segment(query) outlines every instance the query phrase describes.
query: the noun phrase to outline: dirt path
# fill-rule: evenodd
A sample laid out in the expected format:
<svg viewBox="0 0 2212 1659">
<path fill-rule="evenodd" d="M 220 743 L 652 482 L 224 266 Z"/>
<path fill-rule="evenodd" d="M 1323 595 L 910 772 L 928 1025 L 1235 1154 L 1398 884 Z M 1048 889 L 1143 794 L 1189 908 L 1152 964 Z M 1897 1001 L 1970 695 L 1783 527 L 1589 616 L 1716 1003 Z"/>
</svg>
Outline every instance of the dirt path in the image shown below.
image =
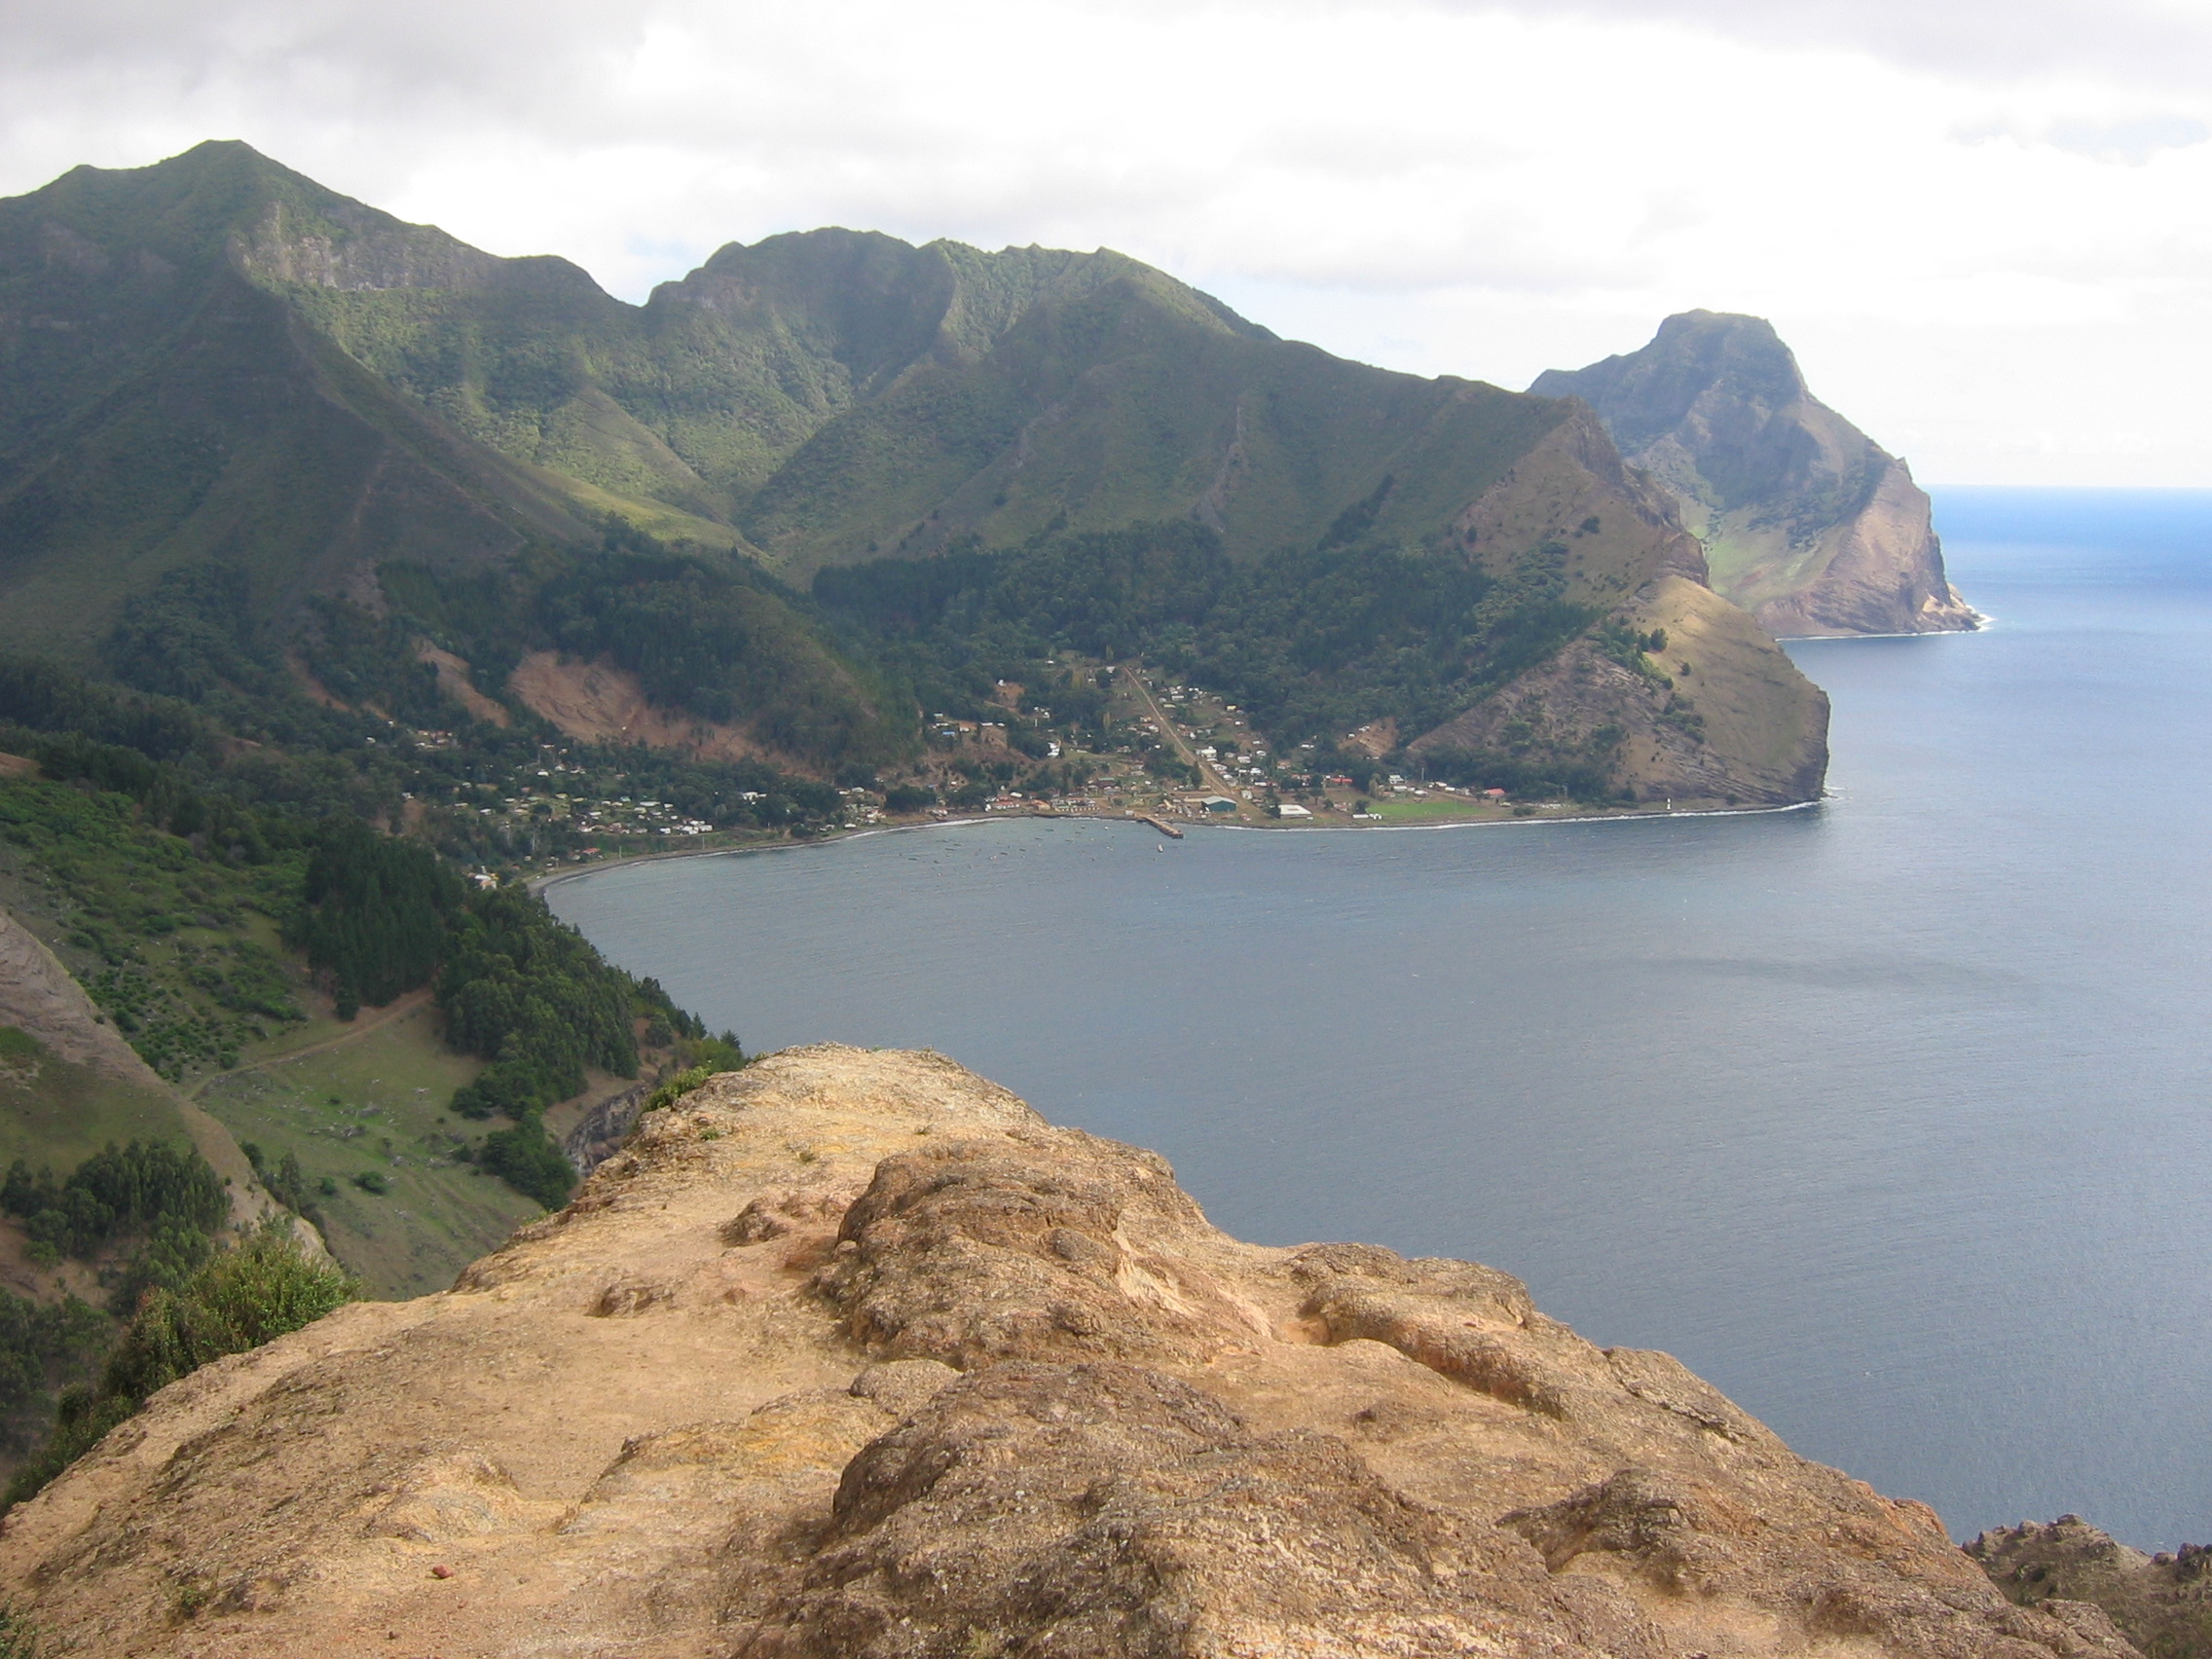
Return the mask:
<svg viewBox="0 0 2212 1659">
<path fill-rule="evenodd" d="M 293 1050 L 264 1055 L 248 1063 L 207 1075 L 193 1086 L 186 1097 L 195 1101 L 216 1082 L 333 1050 L 357 1040 L 429 1004 L 431 993 L 427 986 L 407 993 L 383 1008 L 357 1016 L 349 1029 L 333 1037 Z"/>
</svg>

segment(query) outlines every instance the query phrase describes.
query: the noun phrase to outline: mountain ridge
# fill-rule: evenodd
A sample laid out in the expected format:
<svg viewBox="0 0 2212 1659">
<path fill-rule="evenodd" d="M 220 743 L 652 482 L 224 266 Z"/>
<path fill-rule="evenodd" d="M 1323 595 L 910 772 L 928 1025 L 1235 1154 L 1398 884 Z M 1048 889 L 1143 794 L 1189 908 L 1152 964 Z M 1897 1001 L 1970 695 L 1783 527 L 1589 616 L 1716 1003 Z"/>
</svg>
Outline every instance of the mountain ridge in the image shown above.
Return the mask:
<svg viewBox="0 0 2212 1659">
<path fill-rule="evenodd" d="M 391 646 L 395 680 L 430 649 L 469 663 L 576 646 L 543 615 L 520 638 L 511 614 L 536 615 L 551 571 L 602 539 L 643 534 L 671 548 L 751 618 L 740 634 L 773 641 L 829 701 L 809 729 L 866 735 L 862 750 L 800 755 L 769 732 L 768 679 L 703 638 L 684 646 L 713 682 L 700 687 L 644 635 L 610 659 L 679 706 L 828 771 L 913 753 L 918 711 L 866 662 L 885 645 L 808 608 L 793 588 L 827 569 L 977 548 L 1005 553 L 1200 525 L 1235 566 L 1253 570 L 1300 549 L 1373 548 L 1467 568 L 1474 587 L 1555 562 L 1563 604 L 1544 624 L 1549 651 L 1636 597 L 1679 536 L 1607 460 L 1562 496 L 1522 463 L 1583 418 L 1575 405 L 1450 377 L 1430 381 L 1348 362 L 1274 335 L 1171 276 L 1117 253 L 908 244 L 875 233 L 827 229 L 731 244 L 632 307 L 564 260 L 498 258 L 325 189 L 239 143 L 211 143 L 129 173 L 80 169 L 0 209 L 0 384 L 37 390 L 0 444 L 0 644 L 84 649 L 128 603 L 203 563 L 245 573 L 248 607 L 274 648 L 337 628 L 326 601 L 353 606 L 360 634 L 400 613 L 392 571 L 418 596 L 485 575 L 509 583 L 502 614 Z M 1779 803 L 1818 787 L 1818 770 L 1734 755 L 1720 726 L 1677 723 L 1708 751 L 1697 767 L 1623 775 L 1616 791 Z M 1753 630 L 1708 636 L 1817 748 L 1821 698 Z M 1630 700 L 1574 739 L 1555 769 L 1596 777 L 1595 732 L 1692 712 L 1676 692 Z M 1354 661 L 1288 636 L 1265 646 L 1311 680 L 1349 672 Z M 1407 717 L 1386 686 L 1362 682 L 1348 725 Z M 1453 718 L 1498 682 L 1463 664 L 1440 681 L 1466 688 Z M 649 581 L 672 604 L 667 566 L 632 560 L 611 582 Z M 1521 545 L 1475 547 L 1468 526 L 1512 522 Z M 1284 745 L 1340 738 L 1318 728 L 1272 734 Z M 614 645 L 572 617 L 587 655 Z"/>
</svg>

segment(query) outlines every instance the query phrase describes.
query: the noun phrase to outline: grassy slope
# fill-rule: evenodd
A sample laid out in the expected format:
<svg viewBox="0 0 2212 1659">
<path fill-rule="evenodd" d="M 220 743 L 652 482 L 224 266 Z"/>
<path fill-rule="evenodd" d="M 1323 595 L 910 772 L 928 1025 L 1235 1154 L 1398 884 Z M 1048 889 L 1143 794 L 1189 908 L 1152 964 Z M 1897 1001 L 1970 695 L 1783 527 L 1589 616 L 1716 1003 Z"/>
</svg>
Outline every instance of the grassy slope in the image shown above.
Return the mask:
<svg viewBox="0 0 2212 1659">
<path fill-rule="evenodd" d="M 1694 673 L 1677 683 L 1692 693 L 1712 751 L 1737 757 L 1745 771 L 1776 781 L 1802 777 L 1825 748 L 1827 702 L 1744 611 L 1705 587 L 1672 575 L 1653 585 L 1631 617 L 1632 625 L 1663 629 L 1670 639 L 1663 660 L 1670 665 L 1694 664 Z M 1632 744 L 1627 769 L 1631 782 L 1640 781 Z M 1783 788 L 1777 798 L 1803 798 L 1803 791 Z M 1819 772 L 1814 771 L 1812 790 L 1817 794 Z"/>
<path fill-rule="evenodd" d="M 317 1196 L 331 1248 L 377 1297 L 408 1297 L 445 1288 L 462 1266 L 498 1244 L 513 1229 L 542 1212 L 535 1203 L 451 1155 L 461 1137 L 478 1130 L 446 1113 L 453 1091 L 480 1072 L 483 1063 L 445 1049 L 435 1012 L 425 1005 L 333 1048 L 290 1058 L 278 1057 L 207 1086 L 200 1102 L 242 1142 L 255 1141 L 272 1162 L 294 1153 L 312 1186 L 326 1176 L 338 1185 L 336 1196 Z M 358 1188 L 355 1175 L 381 1173 L 391 1189 L 380 1196 Z"/>
<path fill-rule="evenodd" d="M 593 384 L 593 375 L 650 381 L 637 315 L 559 260 L 500 260 L 340 198 L 237 145 L 207 145 L 157 167 L 111 174 L 82 168 L 35 195 L 0 203 L 0 306 L 50 325 L 0 333 L 0 646 L 84 656 L 126 600 L 176 567 L 208 558 L 245 570 L 260 615 L 282 631 L 297 623 L 306 595 L 354 589 L 364 568 L 396 554 L 432 571 L 478 567 L 535 539 L 596 543 L 604 516 L 625 516 L 657 535 L 727 550 L 740 544 L 731 527 L 703 516 L 725 504 L 695 477 L 661 500 L 619 497 L 683 464 Z M 756 634 L 814 645 L 814 631 L 774 595 L 759 596 Z M 82 357 L 51 347 L 62 335 L 94 343 Z"/>
<path fill-rule="evenodd" d="M 279 297 L 249 279 L 252 233 L 276 224 L 318 237 L 329 227 L 310 209 L 341 200 L 237 145 L 208 145 L 155 167 L 120 173 L 80 167 L 41 192 L 0 203 L 0 308 L 34 324 L 0 332 L 0 645 L 70 647 L 96 638 L 121 599 L 177 564 L 215 555 L 252 571 L 259 608 L 277 615 L 308 589 L 336 587 L 362 563 L 402 551 L 419 562 L 467 565 L 500 554 L 530 535 L 586 540 L 603 499 L 584 500 L 571 481 L 472 443 L 338 348 Z"/>
<path fill-rule="evenodd" d="M 238 149 L 203 150 L 172 164 L 252 172 L 257 184 L 222 208 L 239 227 L 232 264 L 316 335 L 460 433 L 529 466 L 555 470 L 661 532 L 714 540 L 705 524 L 734 520 L 793 573 L 904 542 L 919 553 L 970 530 L 1002 546 L 1054 526 L 1095 530 L 1198 512 L 1220 524 L 1240 555 L 1312 539 L 1389 473 L 1398 481 L 1381 528 L 1418 539 L 1435 531 L 1559 418 L 1544 405 L 1466 383 L 1387 374 L 1275 339 L 1194 289 L 1117 254 L 908 244 L 871 234 L 826 230 L 727 248 L 642 308 L 622 306 L 563 261 L 493 259 L 428 227 L 406 225 Z"/>
<path fill-rule="evenodd" d="M 1748 608 L 1802 590 L 1816 582 L 1834 557 L 1840 526 L 1826 527 L 1825 534 L 1797 536 L 1789 524 L 1767 521 L 1751 508 L 1713 514 L 1706 529 L 1708 561 L 1714 589 Z"/>
<path fill-rule="evenodd" d="M 67 1170 L 108 1143 L 143 1139 L 189 1146 L 190 1138 L 180 1124 L 174 1099 L 165 1091 L 131 1086 L 105 1077 L 89 1067 L 67 1063 L 12 1027 L 0 1027 L 0 1165 L 18 1159 Z"/>
<path fill-rule="evenodd" d="M 920 368 L 883 396 L 823 427 L 759 493 L 741 519 L 749 536 L 793 574 L 880 552 L 930 553 L 964 533 L 1006 546 L 1052 529 L 1098 530 L 1198 513 L 1224 530 L 1234 555 L 1248 556 L 1318 538 L 1345 510 L 1392 478 L 1377 530 L 1417 541 L 1436 533 L 1563 418 L 1558 405 L 1457 380 L 1427 381 L 1356 365 L 1252 328 L 1181 284 L 1138 266 L 1074 298 L 1041 301 L 979 362 Z"/>
<path fill-rule="evenodd" d="M 220 1065 L 224 1057 L 281 1032 L 304 1017 L 305 977 L 281 957 L 276 931 L 298 878 L 297 861 L 241 866 L 196 857 L 184 841 L 141 825 L 126 797 L 87 793 L 69 786 L 17 779 L 0 782 L 0 902 L 46 942 L 153 1067 L 177 1081 Z"/>
<path fill-rule="evenodd" d="M 181 840 L 137 825 L 127 800 L 18 778 L 0 784 L 0 902 L 55 950 L 96 999 L 133 1019 L 141 1051 L 181 1080 L 208 1079 L 198 1101 L 239 1140 L 259 1142 L 272 1163 L 294 1151 L 311 1180 L 332 1175 L 341 1194 L 322 1201 L 331 1248 L 380 1295 L 409 1296 L 436 1288 L 539 1210 L 531 1200 L 449 1156 L 460 1133 L 477 1138 L 484 1126 L 443 1122 L 453 1091 L 482 1070 L 482 1062 L 445 1049 L 434 1011 L 423 1005 L 373 1030 L 333 1020 L 276 940 L 276 919 L 297 877 L 296 862 L 242 868 L 195 859 Z M 139 1137 L 190 1143 L 173 1094 L 115 1082 L 44 1054 L 20 1064 L 0 1053 L 0 1164 L 18 1156 L 64 1171 L 108 1141 Z M 385 1171 L 393 1191 L 380 1198 L 350 1185 L 355 1173 Z M 291 1017 L 226 1006 L 225 998 L 291 1005 Z M 234 1048 L 243 1070 L 214 1075 Z"/>
<path fill-rule="evenodd" d="M 571 534 L 577 508 L 619 511 L 662 534 L 733 546 L 732 520 L 793 573 L 902 544 L 923 553 L 969 530 L 1001 546 L 1055 526 L 1097 529 L 1196 513 L 1220 525 L 1239 555 L 1313 539 L 1388 474 L 1396 480 L 1380 528 L 1417 540 L 1433 533 L 1558 418 L 1548 405 L 1466 383 L 1387 374 L 1273 338 L 1195 290 L 1117 254 L 972 248 L 829 230 L 727 248 L 641 309 L 620 304 L 561 260 L 501 260 L 336 195 L 239 145 L 212 145 L 129 174 L 83 170 L 0 207 L 0 270 L 15 303 L 114 346 L 95 373 L 43 343 L 1 365 L 10 381 L 36 382 L 0 478 L 0 530 L 18 530 L 0 575 L 24 637 L 93 627 L 112 596 L 176 562 L 217 551 L 256 566 L 267 604 L 338 580 L 340 566 L 405 545 L 411 558 L 463 563 L 495 554 L 522 533 Z"/>
</svg>

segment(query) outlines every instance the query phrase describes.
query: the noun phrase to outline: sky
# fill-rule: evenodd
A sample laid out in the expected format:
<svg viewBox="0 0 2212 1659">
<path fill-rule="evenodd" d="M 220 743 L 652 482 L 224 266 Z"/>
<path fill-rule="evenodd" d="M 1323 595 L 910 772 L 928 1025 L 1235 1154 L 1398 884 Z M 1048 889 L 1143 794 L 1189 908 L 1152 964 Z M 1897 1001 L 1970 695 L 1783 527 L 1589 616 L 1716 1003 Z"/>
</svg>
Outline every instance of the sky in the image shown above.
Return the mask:
<svg viewBox="0 0 2212 1659">
<path fill-rule="evenodd" d="M 0 6 L 0 196 L 33 189 L 72 166 L 139 166 L 208 137 L 238 137 L 332 187 L 502 254 L 562 253 L 633 301 L 728 242 L 830 223 L 977 243 L 1116 247 L 1203 287 L 1277 332 L 1382 366 L 1525 387 L 1538 372 L 1639 348 L 1668 313 L 1698 307 L 1767 315 L 1796 350 L 1814 389 L 1936 484 L 2212 485 L 2212 0 L 5 0 Z"/>
</svg>

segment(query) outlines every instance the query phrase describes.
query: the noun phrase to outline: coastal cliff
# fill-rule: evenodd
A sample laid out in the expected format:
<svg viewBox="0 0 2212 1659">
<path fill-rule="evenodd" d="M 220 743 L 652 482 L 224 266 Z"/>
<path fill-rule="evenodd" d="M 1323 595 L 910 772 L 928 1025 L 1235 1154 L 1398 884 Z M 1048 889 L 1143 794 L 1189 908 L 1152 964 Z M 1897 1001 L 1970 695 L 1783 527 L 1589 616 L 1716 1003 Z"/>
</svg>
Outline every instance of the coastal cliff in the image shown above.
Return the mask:
<svg viewBox="0 0 2212 1659">
<path fill-rule="evenodd" d="M 1693 311 L 1667 318 L 1648 347 L 1574 371 L 1547 371 L 1530 388 L 1541 395 L 1581 397 L 1593 406 L 1629 461 L 1652 474 L 1677 501 L 1685 525 L 1705 545 L 1714 590 L 1750 611 L 1770 634 L 1783 637 L 1966 631 L 1980 620 L 1948 582 L 1927 498 L 1904 464 L 1811 393 L 1789 350 L 1762 318 Z"/>
<path fill-rule="evenodd" d="M 1607 614 L 1605 621 L 1494 693 L 1408 744 L 1414 758 L 1431 761 L 1456 751 L 1570 766 L 1578 760 L 1604 763 L 1627 798 L 1700 808 L 1787 805 L 1820 799 L 1827 764 L 1828 700 L 1744 609 L 1713 591 L 1704 551 L 1684 528 L 1667 492 L 1624 460 L 1586 408 L 1568 419 L 1455 520 L 1454 529 L 1471 554 L 1502 568 L 1521 547 L 1542 543 L 1562 549 L 1568 572 L 1565 598 Z"/>
<path fill-rule="evenodd" d="M 1596 1347 L 1535 1309 L 1520 1282 L 1488 1268 L 1350 1244 L 1253 1247 L 1212 1229 L 1157 1156 L 1049 1124 L 1014 1096 L 937 1055 L 819 1047 L 778 1054 L 653 1112 L 570 1206 L 469 1269 L 447 1294 L 357 1306 L 173 1384 L 0 1529 L 0 1591 L 69 1650 L 107 1654 L 790 1656 L 1442 1654 L 2110 1656 L 2133 1653 L 2097 1609 L 2063 1600 L 2016 1607 L 1946 1537 L 1935 1515 L 1807 1460 L 1667 1354 Z"/>
</svg>

